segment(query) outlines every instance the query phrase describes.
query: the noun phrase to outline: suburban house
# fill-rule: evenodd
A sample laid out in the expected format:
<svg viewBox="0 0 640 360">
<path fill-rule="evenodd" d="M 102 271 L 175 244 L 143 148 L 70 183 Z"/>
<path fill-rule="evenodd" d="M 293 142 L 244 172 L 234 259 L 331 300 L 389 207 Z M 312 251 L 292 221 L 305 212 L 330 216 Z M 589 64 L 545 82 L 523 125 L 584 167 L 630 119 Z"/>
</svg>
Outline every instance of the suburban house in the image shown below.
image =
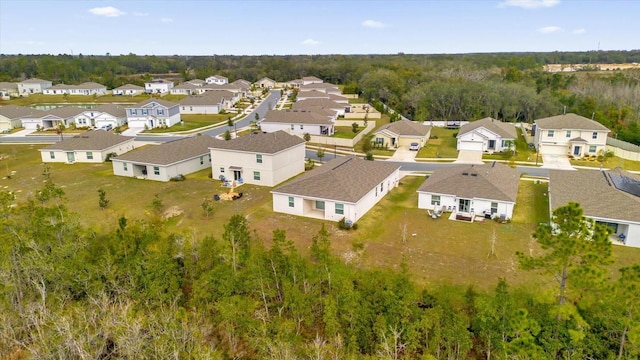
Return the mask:
<svg viewBox="0 0 640 360">
<path fill-rule="evenodd" d="M 123 95 L 135 96 L 140 94 L 145 93 L 145 88 L 137 85 L 129 84 L 125 84 L 112 90 L 112 95 L 118 96 Z"/>
<path fill-rule="evenodd" d="M 292 104 L 292 110 L 306 110 L 318 108 L 326 109 L 334 111 L 340 116 L 344 116 L 346 112 L 349 112 L 350 108 L 349 104 L 339 103 L 328 99 L 320 98 L 315 99 L 299 100 Z"/>
<path fill-rule="evenodd" d="M 466 219 L 473 219 L 477 216 L 490 217 L 499 217 L 503 219 L 512 219 L 516 200 L 520 175 L 516 169 L 495 162 L 484 165 L 458 165 L 439 168 L 418 188 L 418 208 L 439 211 L 449 211 L 461 216 Z"/>
<path fill-rule="evenodd" d="M 40 149 L 42 161 L 46 163 L 49 162 L 60 162 L 72 164 L 76 162 L 89 163 L 100 163 L 106 161 L 109 155 L 120 155 L 134 149 L 134 137 L 128 137 L 115 134 L 102 130 L 92 130 L 63 140 L 59 142 Z"/>
<path fill-rule="evenodd" d="M 34 111 L 31 115 L 26 116 L 22 118 L 22 124 L 24 128 L 29 130 L 46 129 L 51 129 L 61 125 L 68 126 L 73 123 L 76 123 L 75 119 L 86 111 L 88 109 L 77 107 L 68 106 L 64 107 L 61 107 L 39 112 Z"/>
<path fill-rule="evenodd" d="M 488 117 L 479 120 L 473 121 L 461 126 L 457 138 L 457 150 L 469 150 L 487 152 L 491 153 L 509 150 L 511 146 L 515 146 L 515 141 L 518 136 L 514 124 L 502 122 L 492 118 Z"/>
<path fill-rule="evenodd" d="M 233 85 L 243 89 L 247 91 L 250 89 L 252 84 L 248 81 L 243 79 L 239 79 L 232 82 L 231 85 Z"/>
<path fill-rule="evenodd" d="M 273 88 L 276 86 L 276 81 L 266 77 L 260 79 L 256 82 L 256 86 L 260 88 L 272 89 Z"/>
<path fill-rule="evenodd" d="M 392 189 L 398 185 L 400 178 L 399 166 L 387 162 L 371 161 L 363 160 L 353 156 L 335 158 L 316 168 L 276 188 L 271 192 L 273 196 L 273 210 L 277 212 L 300 216 L 336 221 L 344 219 L 352 223 L 356 222 L 363 216 Z"/>
<path fill-rule="evenodd" d="M 114 128 L 124 125 L 127 122 L 126 109 L 123 105 L 111 104 L 105 104 L 91 110 L 94 113 L 92 125 L 98 128 L 102 128 L 108 125 L 110 125 Z"/>
<path fill-rule="evenodd" d="M 129 106 L 126 107 L 127 122 L 130 128 L 151 128 L 165 126 L 170 127 L 181 121 L 180 114 L 179 104 L 165 100 L 159 99 L 147 99 L 135 105 Z"/>
<path fill-rule="evenodd" d="M 342 95 L 334 94 L 329 94 L 316 90 L 310 90 L 308 91 L 300 91 L 297 93 L 296 100 L 299 101 L 314 99 L 325 99 L 340 103 L 347 105 L 349 105 L 348 98 Z"/>
<path fill-rule="evenodd" d="M 300 137 L 281 131 L 272 133 L 256 132 L 227 141 L 219 140 L 209 147 L 212 160 L 212 179 L 224 179 L 234 181 L 238 184 L 245 183 L 266 186 L 274 186 L 303 172 L 305 168 L 305 141 Z"/>
<path fill-rule="evenodd" d="M 9 82 L 0 82 L 0 99 L 5 100 L 10 100 L 10 98 L 19 96 L 18 86 L 17 83 Z"/>
<path fill-rule="evenodd" d="M 52 82 L 51 81 L 33 78 L 18 82 L 18 89 L 20 96 L 27 96 L 30 94 L 43 93 L 43 90 L 48 88 L 52 86 Z"/>
<path fill-rule="evenodd" d="M 184 98 L 179 101 L 180 109 L 180 114 L 217 114 L 222 110 L 227 110 L 234 106 L 238 100 L 238 96 L 228 91 L 210 91 L 212 92 L 207 92 L 201 95 L 195 95 Z"/>
<path fill-rule="evenodd" d="M 228 78 L 223 76 L 217 75 L 214 75 L 207 77 L 205 80 L 206 83 L 209 84 L 223 85 L 228 83 Z"/>
<path fill-rule="evenodd" d="M 208 83 L 204 80 L 198 79 L 191 79 L 193 80 L 188 80 L 184 82 L 186 83 L 198 86 L 199 87 L 201 87 L 207 84 Z"/>
<path fill-rule="evenodd" d="M 307 84 L 304 84 L 299 87 L 300 92 L 309 91 L 317 91 L 322 92 L 327 94 L 340 95 L 342 94 L 340 90 L 337 85 L 332 84 L 328 83 L 311 83 Z"/>
<path fill-rule="evenodd" d="M 324 83 L 323 82 L 323 80 L 314 76 L 306 76 L 301 79 L 301 85 L 316 84 Z"/>
<path fill-rule="evenodd" d="M 6 131 L 17 128 L 22 127 L 22 118 L 30 116 L 44 116 L 44 111 L 34 109 L 29 107 L 25 107 L 13 105 L 0 106 L 0 131 Z"/>
<path fill-rule="evenodd" d="M 43 94 L 48 95 L 82 95 L 86 96 L 91 95 L 104 95 L 107 93 L 107 89 L 105 85 L 100 84 L 93 82 L 87 82 L 77 85 L 58 84 L 48 88 L 43 89 Z"/>
<path fill-rule="evenodd" d="M 209 84 L 204 86 L 200 89 L 200 93 L 210 92 L 217 91 L 224 91 L 231 92 L 235 94 L 239 97 L 245 97 L 247 93 L 248 89 L 243 85 L 239 83 L 233 83 L 229 84 L 218 85 L 214 84 Z"/>
<path fill-rule="evenodd" d="M 161 181 L 167 181 L 179 175 L 187 175 L 202 170 L 210 168 L 211 164 L 209 149 L 217 140 L 207 134 L 180 139 L 155 145 L 147 145 L 125 154 L 111 159 L 114 175 Z"/>
<path fill-rule="evenodd" d="M 170 89 L 170 93 L 176 95 L 194 95 L 199 93 L 202 88 L 202 86 L 200 86 L 185 82 L 185 83 L 180 84 Z"/>
<path fill-rule="evenodd" d="M 264 117 L 259 123 L 262 130 L 266 132 L 274 132 L 283 130 L 291 134 L 296 134 L 301 136 L 308 132 L 311 135 L 324 135 L 329 136 L 334 134 L 334 126 L 337 115 L 329 116 L 321 110 L 268 110 Z"/>
<path fill-rule="evenodd" d="M 570 172 L 555 170 L 549 170 L 549 202 L 551 211 L 566 205 L 570 202 L 579 203 L 584 212 L 584 216 L 592 219 L 599 223 L 606 225 L 611 231 L 610 238 L 613 244 L 620 244 L 635 247 L 640 247 L 640 176 L 617 168 L 607 171 L 581 170 Z"/>
<path fill-rule="evenodd" d="M 169 93 L 174 86 L 174 82 L 162 79 L 155 79 L 145 83 L 145 92 L 149 94 L 164 94 Z"/>
<path fill-rule="evenodd" d="M 593 120 L 572 113 L 534 120 L 534 125 L 533 134 L 535 146 L 541 154 L 560 155 L 569 155 L 577 157 L 581 157 L 590 155 L 594 156 L 601 150 L 605 150 L 607 137 L 610 130 L 603 125 Z"/>
<path fill-rule="evenodd" d="M 409 147 L 411 143 L 418 143 L 420 148 L 426 144 L 430 136 L 431 127 L 418 122 L 407 120 L 400 120 L 383 126 L 374 132 L 374 144 L 390 148 L 405 147 Z"/>
<path fill-rule="evenodd" d="M 302 83 L 302 79 L 295 79 L 286 82 L 282 85 L 285 87 L 296 88 L 299 88 Z"/>
</svg>

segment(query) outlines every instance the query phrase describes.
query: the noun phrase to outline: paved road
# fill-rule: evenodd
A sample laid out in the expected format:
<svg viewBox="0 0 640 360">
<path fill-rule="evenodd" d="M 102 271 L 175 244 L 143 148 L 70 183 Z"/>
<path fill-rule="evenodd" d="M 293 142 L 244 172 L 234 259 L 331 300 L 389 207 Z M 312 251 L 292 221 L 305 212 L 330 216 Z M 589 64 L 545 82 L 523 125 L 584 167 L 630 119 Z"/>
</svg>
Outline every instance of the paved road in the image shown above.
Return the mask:
<svg viewBox="0 0 640 360">
<path fill-rule="evenodd" d="M 277 103 L 280 98 L 280 90 L 270 90 L 269 96 L 265 99 L 252 112 L 242 119 L 237 121 L 235 124 L 236 129 L 250 126 L 251 121 L 255 121 L 255 114 L 258 113 L 260 119 L 262 119 L 268 110 L 274 109 Z M 217 136 L 222 134 L 230 128 L 227 126 L 223 126 L 216 128 L 202 132 L 203 135 Z"/>
</svg>

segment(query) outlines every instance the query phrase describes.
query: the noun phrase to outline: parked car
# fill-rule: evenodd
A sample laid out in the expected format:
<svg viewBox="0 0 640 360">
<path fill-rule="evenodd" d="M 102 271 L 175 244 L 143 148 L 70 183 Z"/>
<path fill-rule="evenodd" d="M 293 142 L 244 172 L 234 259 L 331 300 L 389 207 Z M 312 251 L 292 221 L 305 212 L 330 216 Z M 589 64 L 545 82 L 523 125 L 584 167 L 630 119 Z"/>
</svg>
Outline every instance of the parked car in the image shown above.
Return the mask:
<svg viewBox="0 0 640 360">
<path fill-rule="evenodd" d="M 412 142 L 409 147 L 409 150 L 414 151 L 418 151 L 420 148 L 419 143 L 415 142 Z"/>
<path fill-rule="evenodd" d="M 100 128 L 107 131 L 109 131 L 113 129 L 113 125 L 109 124 L 105 125 Z"/>
</svg>

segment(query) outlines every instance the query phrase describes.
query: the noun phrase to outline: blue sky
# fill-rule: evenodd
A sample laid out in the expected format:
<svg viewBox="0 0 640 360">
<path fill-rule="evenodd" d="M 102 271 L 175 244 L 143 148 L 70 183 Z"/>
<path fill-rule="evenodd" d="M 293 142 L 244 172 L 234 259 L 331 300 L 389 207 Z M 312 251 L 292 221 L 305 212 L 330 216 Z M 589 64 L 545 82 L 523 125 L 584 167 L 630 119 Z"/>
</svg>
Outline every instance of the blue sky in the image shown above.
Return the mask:
<svg viewBox="0 0 640 360">
<path fill-rule="evenodd" d="M 164 1 L 160 0 L 94 1 L 0 0 L 0 54 L 81 54 L 195 55 L 230 54 L 236 55 L 335 54 L 391 54 L 400 52 L 421 54 L 485 52 L 623 50 L 640 49 L 640 1 L 518 0 L 385 1 L 381 0 L 359 1 L 259 1 Z"/>
</svg>

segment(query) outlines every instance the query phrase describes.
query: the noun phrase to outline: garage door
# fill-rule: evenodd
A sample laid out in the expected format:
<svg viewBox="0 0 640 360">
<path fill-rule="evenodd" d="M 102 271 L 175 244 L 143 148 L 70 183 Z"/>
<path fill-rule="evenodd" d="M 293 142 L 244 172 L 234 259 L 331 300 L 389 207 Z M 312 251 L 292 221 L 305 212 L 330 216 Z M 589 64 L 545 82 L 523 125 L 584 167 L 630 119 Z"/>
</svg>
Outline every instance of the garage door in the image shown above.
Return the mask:
<svg viewBox="0 0 640 360">
<path fill-rule="evenodd" d="M 458 150 L 467 150 L 482 151 L 483 149 L 483 143 L 481 142 L 461 141 L 459 144 Z"/>
<path fill-rule="evenodd" d="M 559 155 L 566 155 L 567 153 L 567 147 L 563 145 L 557 146 L 559 145 L 553 145 L 541 144 L 540 147 L 540 154 Z"/>
</svg>

